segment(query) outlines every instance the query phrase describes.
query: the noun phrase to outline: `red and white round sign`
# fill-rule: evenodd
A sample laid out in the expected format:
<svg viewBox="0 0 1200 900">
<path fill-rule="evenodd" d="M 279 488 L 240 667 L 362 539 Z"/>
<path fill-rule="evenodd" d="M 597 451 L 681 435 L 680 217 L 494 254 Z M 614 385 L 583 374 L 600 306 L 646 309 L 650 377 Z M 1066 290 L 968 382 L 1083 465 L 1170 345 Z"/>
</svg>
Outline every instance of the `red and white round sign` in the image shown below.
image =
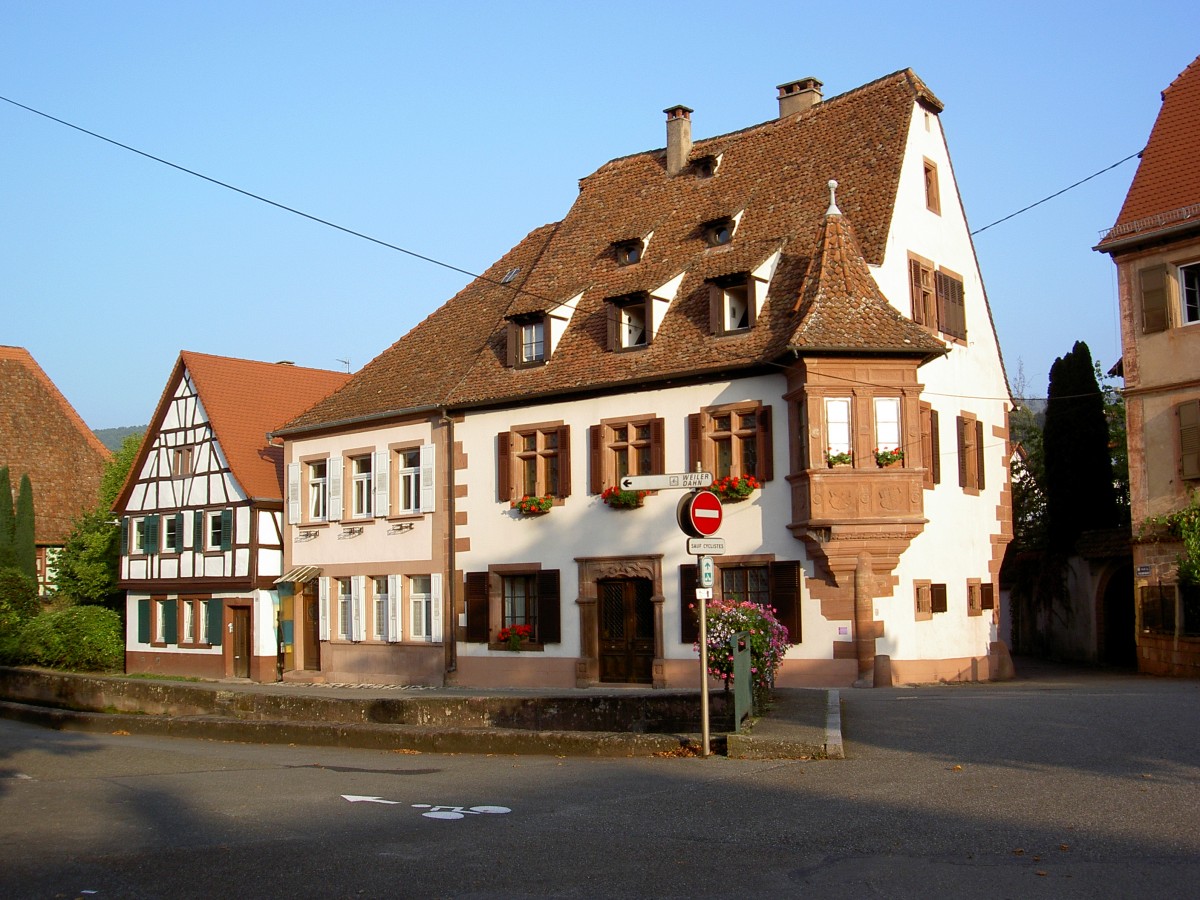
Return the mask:
<svg viewBox="0 0 1200 900">
<path fill-rule="evenodd" d="M 710 537 L 719 530 L 723 519 L 723 509 L 720 499 L 710 491 L 699 491 L 683 495 L 677 509 L 677 517 L 680 528 L 690 537 Z"/>
</svg>

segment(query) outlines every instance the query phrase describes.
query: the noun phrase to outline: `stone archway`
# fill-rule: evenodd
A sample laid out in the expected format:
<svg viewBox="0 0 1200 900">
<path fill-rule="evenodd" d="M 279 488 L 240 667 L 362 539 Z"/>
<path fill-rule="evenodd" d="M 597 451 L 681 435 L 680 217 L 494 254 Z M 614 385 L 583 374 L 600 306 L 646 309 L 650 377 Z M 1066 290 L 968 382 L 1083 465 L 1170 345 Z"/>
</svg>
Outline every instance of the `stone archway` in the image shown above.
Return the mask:
<svg viewBox="0 0 1200 900">
<path fill-rule="evenodd" d="M 651 585 L 654 626 L 654 652 L 652 683 L 655 688 L 665 688 L 663 607 L 665 601 L 662 585 L 662 554 L 639 556 L 601 557 L 581 557 L 576 559 L 579 569 L 579 593 L 580 655 L 576 668 L 577 687 L 591 687 L 600 683 L 598 598 L 598 582 L 608 579 L 647 579 Z"/>
</svg>

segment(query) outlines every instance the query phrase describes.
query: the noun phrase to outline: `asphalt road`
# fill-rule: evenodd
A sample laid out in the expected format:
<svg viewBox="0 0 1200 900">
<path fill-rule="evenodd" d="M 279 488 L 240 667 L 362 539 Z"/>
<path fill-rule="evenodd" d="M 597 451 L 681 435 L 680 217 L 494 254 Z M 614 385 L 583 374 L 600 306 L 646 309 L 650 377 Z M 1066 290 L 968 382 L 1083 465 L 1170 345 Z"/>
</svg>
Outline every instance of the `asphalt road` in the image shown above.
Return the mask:
<svg viewBox="0 0 1200 900">
<path fill-rule="evenodd" d="M 847 760 L 818 762 L 675 758 L 613 760 L 435 755 L 60 733 L 0 720 L 0 896 L 7 898 L 553 896 L 1067 897 L 1200 897 L 1200 683 L 1025 666 L 1024 678 L 1009 684 L 842 691 Z"/>
</svg>

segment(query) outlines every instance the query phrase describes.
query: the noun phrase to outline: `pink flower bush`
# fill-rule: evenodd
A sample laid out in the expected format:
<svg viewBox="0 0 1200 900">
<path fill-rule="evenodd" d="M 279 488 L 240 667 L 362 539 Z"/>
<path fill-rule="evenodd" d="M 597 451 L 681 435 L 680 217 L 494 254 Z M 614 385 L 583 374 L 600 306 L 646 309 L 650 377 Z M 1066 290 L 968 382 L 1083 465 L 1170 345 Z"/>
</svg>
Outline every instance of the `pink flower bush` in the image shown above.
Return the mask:
<svg viewBox="0 0 1200 900">
<path fill-rule="evenodd" d="M 733 599 L 721 599 L 708 601 L 706 620 L 709 675 L 723 679 L 727 691 L 733 682 L 733 657 L 730 646 L 730 637 L 739 632 L 749 632 L 753 686 L 756 696 L 764 696 L 774 683 L 774 674 L 781 664 L 789 645 L 787 628 L 778 621 L 770 608 L 749 601 Z M 699 653 L 698 641 L 693 648 Z"/>
</svg>

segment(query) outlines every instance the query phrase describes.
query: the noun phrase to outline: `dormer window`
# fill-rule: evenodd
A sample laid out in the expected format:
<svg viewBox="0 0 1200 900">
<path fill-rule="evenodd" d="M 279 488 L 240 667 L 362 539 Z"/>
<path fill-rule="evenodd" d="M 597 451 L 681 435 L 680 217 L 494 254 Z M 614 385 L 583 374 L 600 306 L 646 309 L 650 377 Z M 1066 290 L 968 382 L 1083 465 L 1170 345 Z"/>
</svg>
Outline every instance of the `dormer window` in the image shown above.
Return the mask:
<svg viewBox="0 0 1200 900">
<path fill-rule="evenodd" d="M 742 332 L 754 327 L 759 305 L 756 293 L 763 288 L 755 283 L 748 273 L 738 273 L 714 278 L 709 282 L 710 298 L 710 323 L 712 332 L 718 335 Z"/>
<path fill-rule="evenodd" d="M 623 266 L 632 265 L 638 263 L 642 258 L 644 247 L 643 241 L 639 239 L 615 242 L 614 246 L 615 254 L 618 265 Z"/>
<path fill-rule="evenodd" d="M 721 155 L 703 155 L 696 159 L 694 165 L 694 169 L 697 177 L 704 178 L 709 178 L 715 176 L 721 161 Z"/>
<path fill-rule="evenodd" d="M 611 299 L 608 303 L 608 317 L 609 349 L 614 350 L 635 349 L 644 347 L 649 343 L 648 316 L 648 299 L 646 294 L 640 293 Z"/>
<path fill-rule="evenodd" d="M 720 246 L 729 243 L 732 239 L 736 221 L 731 217 L 723 217 L 723 218 L 704 223 L 703 228 L 705 237 L 709 246 Z"/>
<path fill-rule="evenodd" d="M 546 328 L 546 316 L 540 313 L 523 316 L 510 320 L 508 327 L 508 365 L 518 368 L 541 365 L 546 361 L 547 355 Z"/>
</svg>

